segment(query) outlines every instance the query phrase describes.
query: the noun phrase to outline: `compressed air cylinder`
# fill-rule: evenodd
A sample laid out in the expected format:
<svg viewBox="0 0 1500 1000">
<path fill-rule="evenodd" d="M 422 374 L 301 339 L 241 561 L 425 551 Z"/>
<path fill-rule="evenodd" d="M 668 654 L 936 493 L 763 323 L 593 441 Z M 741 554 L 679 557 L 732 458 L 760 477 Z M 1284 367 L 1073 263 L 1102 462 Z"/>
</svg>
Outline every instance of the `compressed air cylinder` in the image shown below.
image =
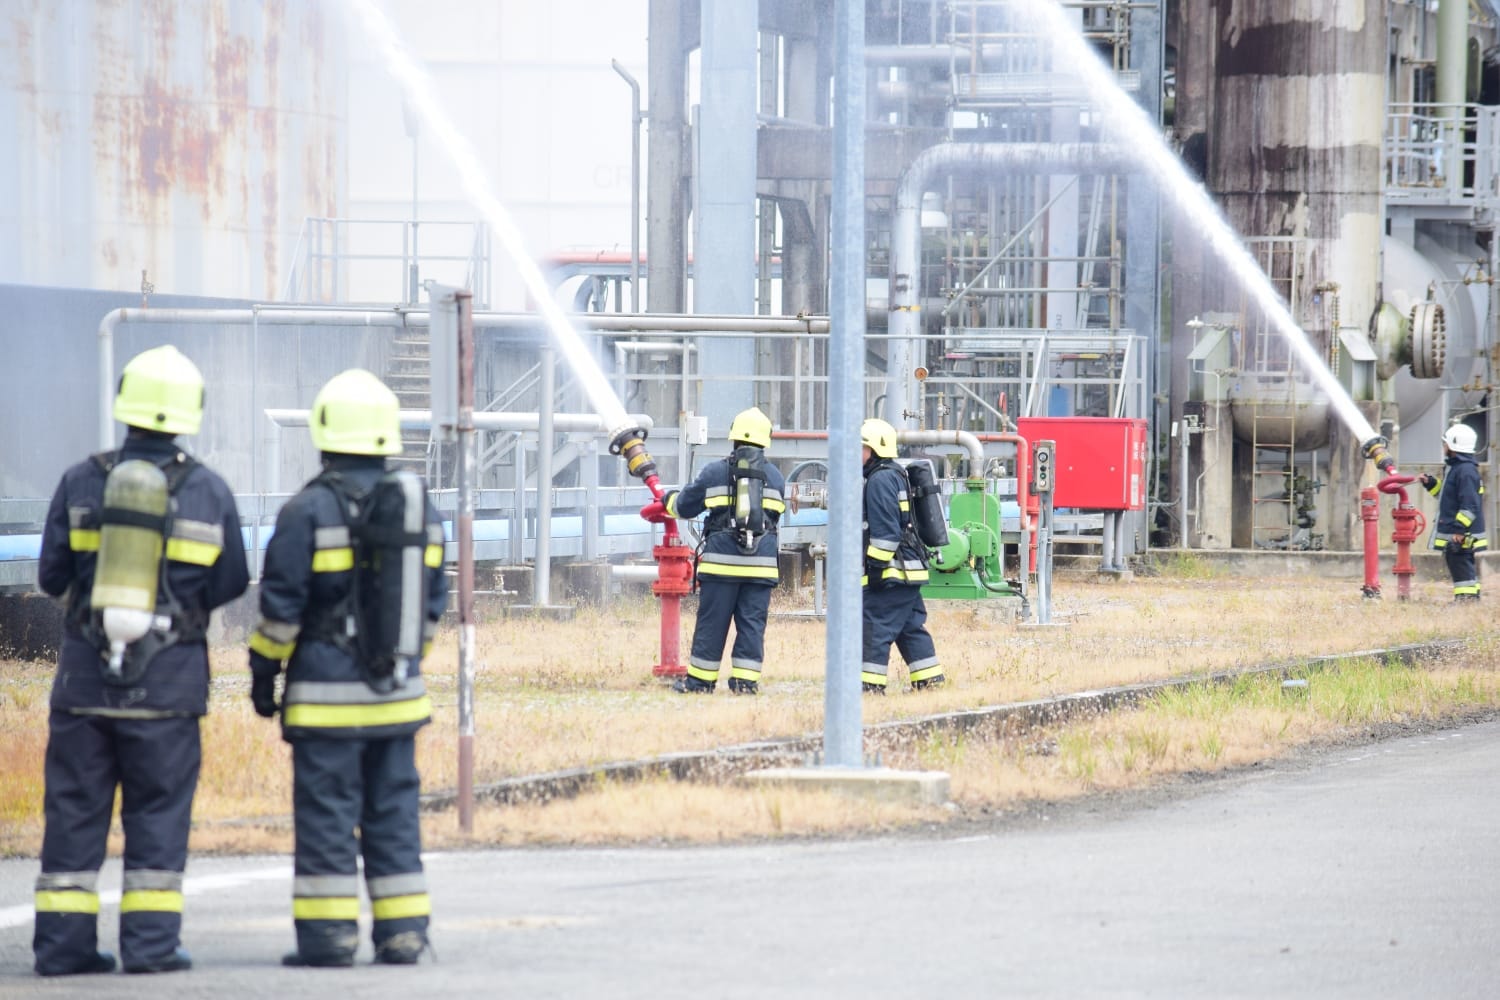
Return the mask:
<svg viewBox="0 0 1500 1000">
<path fill-rule="evenodd" d="M 912 516 L 920 540 L 930 548 L 938 548 L 947 544 L 949 538 L 940 488 L 937 483 L 932 465 L 927 459 L 915 459 L 905 466 L 911 490 L 910 500 Z"/>
<path fill-rule="evenodd" d="M 116 465 L 106 479 L 101 520 L 99 550 L 90 604 L 102 617 L 102 626 L 111 646 L 111 669 L 117 673 L 126 645 L 144 636 L 150 627 L 156 605 L 159 575 L 164 545 L 164 527 L 168 504 L 168 484 L 162 471 L 149 461 L 131 460 Z"/>
</svg>

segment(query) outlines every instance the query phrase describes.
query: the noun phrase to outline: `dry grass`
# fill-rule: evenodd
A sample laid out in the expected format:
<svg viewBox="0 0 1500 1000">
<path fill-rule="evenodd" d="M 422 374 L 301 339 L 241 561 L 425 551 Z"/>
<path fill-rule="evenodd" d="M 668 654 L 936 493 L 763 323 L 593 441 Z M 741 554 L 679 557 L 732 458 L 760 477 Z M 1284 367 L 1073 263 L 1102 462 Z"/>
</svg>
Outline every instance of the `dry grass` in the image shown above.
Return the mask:
<svg viewBox="0 0 1500 1000">
<path fill-rule="evenodd" d="M 1417 582 L 1411 603 L 1363 601 L 1358 580 L 1218 578 L 1191 560 L 1180 560 L 1167 575 L 1111 584 L 1085 574 L 1056 577 L 1052 628 L 994 623 L 969 608 L 930 602 L 930 624 L 951 682 L 938 692 L 902 693 L 897 665 L 890 697 L 863 699 L 866 724 L 1158 678 L 1448 637 L 1493 635 L 1493 623 L 1479 605 L 1454 606 L 1442 581 Z M 774 617 L 769 628 L 763 693 L 757 698 L 673 696 L 650 673 L 660 641 L 656 603 L 643 597 L 604 610 L 583 610 L 572 622 L 500 621 L 481 625 L 477 644 L 475 774 L 478 783 L 586 764 L 822 732 L 825 624 L 809 618 Z M 1248 689 L 1222 707 L 1212 700 L 1173 713 L 1168 703 L 1002 744 L 937 741 L 888 756 L 885 763 L 950 770 L 958 813 L 1118 787 L 1174 772 L 1230 766 L 1361 724 L 1360 698 L 1390 719 L 1500 703 L 1489 642 L 1464 670 L 1400 671 L 1427 682 L 1385 692 L 1369 677 L 1338 705 L 1321 701 L 1333 687 L 1321 675 L 1305 705 L 1284 705 L 1278 689 L 1252 698 Z M 638 786 L 606 785 L 569 803 L 479 810 L 474 838 L 459 838 L 451 814 L 425 819 L 429 843 L 576 843 L 796 836 L 933 821 L 934 815 L 800 791 L 693 788 L 654 782 Z M 290 763 L 277 727 L 251 712 L 242 649 L 215 649 L 212 710 L 204 725 L 205 763 L 196 805 L 193 848 L 200 851 L 289 850 Z M 0 749 L 8 763 L 0 785 L 0 854 L 34 854 L 40 841 L 41 775 L 50 664 L 0 663 Z M 456 639 L 445 631 L 426 667 L 436 706 L 436 721 L 419 737 L 419 762 L 429 791 L 457 784 Z M 779 592 L 775 610 L 805 609 L 811 600 Z M 684 609 L 683 651 L 692 628 L 691 604 Z"/>
</svg>

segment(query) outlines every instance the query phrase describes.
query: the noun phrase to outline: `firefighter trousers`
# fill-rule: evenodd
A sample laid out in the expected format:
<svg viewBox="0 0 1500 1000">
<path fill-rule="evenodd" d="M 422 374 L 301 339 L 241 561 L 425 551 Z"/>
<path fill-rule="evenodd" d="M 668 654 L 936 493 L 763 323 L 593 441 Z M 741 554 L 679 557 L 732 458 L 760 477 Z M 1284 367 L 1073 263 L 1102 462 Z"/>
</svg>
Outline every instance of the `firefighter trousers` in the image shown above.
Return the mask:
<svg viewBox="0 0 1500 1000">
<path fill-rule="evenodd" d="M 413 735 L 379 739 L 299 739 L 293 742 L 295 851 L 293 913 L 299 954 L 310 960 L 352 957 L 358 943 L 358 862 L 363 858 L 365 882 L 373 914 L 372 940 L 378 952 L 383 943 L 399 933 L 414 931 L 425 936 L 431 909 L 420 857 L 419 801 L 420 781 L 414 758 Z"/>
<path fill-rule="evenodd" d="M 743 581 L 732 578 L 721 579 L 699 573 L 699 602 L 690 652 L 690 675 L 712 684 L 717 678 L 732 621 L 736 632 L 731 652 L 731 676 L 743 680 L 758 681 L 764 658 L 764 637 L 773 587 L 765 581 Z"/>
<path fill-rule="evenodd" d="M 1455 597 L 1477 597 L 1481 591 L 1476 566 L 1475 550 L 1450 543 L 1443 550 L 1445 563 L 1453 584 L 1453 593 Z"/>
<path fill-rule="evenodd" d="M 121 821 L 124 833 L 123 881 L 119 920 L 119 947 L 125 967 L 150 966 L 171 959 L 179 945 L 183 910 L 182 880 L 186 862 L 191 810 L 202 758 L 198 717 L 117 718 L 52 711 L 45 760 L 45 829 L 35 896 L 36 913 L 33 946 L 36 971 L 45 975 L 69 972 L 92 960 L 97 952 L 98 874 L 104 858 L 117 785 L 121 794 Z"/>
<path fill-rule="evenodd" d="M 918 586 L 888 584 L 867 589 L 863 592 L 861 681 L 884 688 L 887 683 L 890 648 L 893 641 L 907 665 L 910 678 L 914 683 L 941 679 L 943 674 L 931 635 L 925 627 L 927 612 Z"/>
</svg>

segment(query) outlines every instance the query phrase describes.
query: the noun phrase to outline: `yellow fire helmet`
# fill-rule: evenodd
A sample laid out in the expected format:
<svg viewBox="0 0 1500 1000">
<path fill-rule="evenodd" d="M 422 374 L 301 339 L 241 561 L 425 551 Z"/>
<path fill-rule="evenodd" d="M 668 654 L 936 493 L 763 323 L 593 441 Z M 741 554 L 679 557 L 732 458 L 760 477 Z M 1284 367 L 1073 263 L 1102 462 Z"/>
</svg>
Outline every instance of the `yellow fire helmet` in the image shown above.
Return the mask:
<svg viewBox="0 0 1500 1000">
<path fill-rule="evenodd" d="M 204 382 L 201 372 L 193 362 L 171 345 L 164 345 L 138 354 L 123 368 L 112 411 L 114 419 L 129 426 L 176 435 L 197 433 L 201 424 L 204 396 Z"/>
<path fill-rule="evenodd" d="M 895 459 L 897 455 L 897 436 L 895 428 L 887 422 L 877 418 L 868 418 L 861 425 L 861 444 L 870 447 L 875 456 L 886 459 Z"/>
<path fill-rule="evenodd" d="M 769 418 L 756 406 L 738 413 L 730 426 L 728 436 L 731 442 L 743 442 L 763 448 L 768 448 L 771 440 L 772 424 Z"/>
<path fill-rule="evenodd" d="M 399 419 L 399 403 L 393 392 L 377 377 L 369 371 L 355 368 L 344 371 L 330 379 L 317 394 L 309 418 L 311 441 L 320 451 L 359 455 L 386 456 L 400 453 L 402 449 Z"/>
</svg>

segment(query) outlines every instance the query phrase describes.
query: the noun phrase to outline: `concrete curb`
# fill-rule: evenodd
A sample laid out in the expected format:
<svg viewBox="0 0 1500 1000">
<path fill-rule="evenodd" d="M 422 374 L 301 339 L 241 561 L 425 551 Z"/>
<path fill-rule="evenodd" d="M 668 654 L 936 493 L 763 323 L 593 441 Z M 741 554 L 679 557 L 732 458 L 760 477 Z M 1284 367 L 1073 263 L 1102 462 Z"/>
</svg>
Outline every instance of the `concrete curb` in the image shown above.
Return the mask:
<svg viewBox="0 0 1500 1000">
<path fill-rule="evenodd" d="M 1422 661 L 1447 659 L 1468 647 L 1466 640 L 1453 639 L 1319 656 L 1240 669 L 1194 674 L 1165 680 L 1062 695 L 1037 700 L 934 715 L 864 727 L 866 746 L 875 753 L 938 733 L 961 732 L 991 736 L 1014 735 L 1043 726 L 1104 714 L 1119 708 L 1131 707 L 1158 693 L 1204 683 L 1223 684 L 1248 676 L 1275 674 L 1291 677 L 1320 672 L 1346 661 L 1371 658 L 1408 666 Z M 637 781 L 659 778 L 720 783 L 761 768 L 794 767 L 811 764 L 822 748 L 820 735 L 726 746 L 712 751 L 674 753 L 643 759 L 602 764 L 507 779 L 475 788 L 475 801 L 502 804 L 539 803 L 569 798 L 610 781 Z M 422 796 L 423 811 L 440 811 L 456 807 L 456 791 L 444 790 Z"/>
</svg>

